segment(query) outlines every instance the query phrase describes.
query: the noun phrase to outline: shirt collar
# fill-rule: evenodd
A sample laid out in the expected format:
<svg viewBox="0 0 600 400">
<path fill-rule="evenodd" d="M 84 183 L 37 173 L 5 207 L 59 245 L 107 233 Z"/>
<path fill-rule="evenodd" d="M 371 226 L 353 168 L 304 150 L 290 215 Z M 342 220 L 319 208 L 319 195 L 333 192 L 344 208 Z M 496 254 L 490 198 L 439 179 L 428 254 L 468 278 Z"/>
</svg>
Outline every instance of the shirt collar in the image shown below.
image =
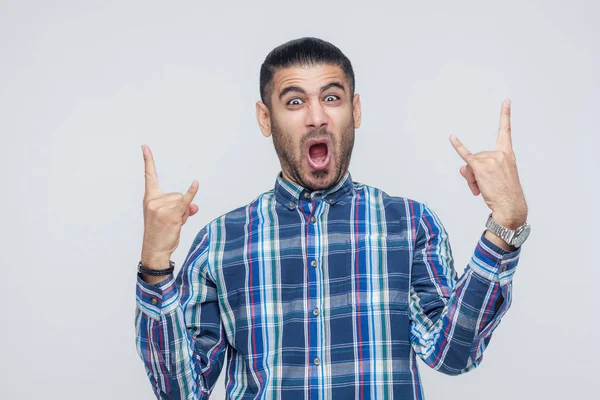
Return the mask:
<svg viewBox="0 0 600 400">
<path fill-rule="evenodd" d="M 277 177 L 274 190 L 276 200 L 289 209 L 295 209 L 300 200 L 306 200 L 314 198 L 319 198 L 333 205 L 341 201 L 346 197 L 354 195 L 354 185 L 349 171 L 346 171 L 345 175 L 335 184 L 323 190 L 311 191 L 301 186 L 282 177 L 281 171 Z"/>
</svg>

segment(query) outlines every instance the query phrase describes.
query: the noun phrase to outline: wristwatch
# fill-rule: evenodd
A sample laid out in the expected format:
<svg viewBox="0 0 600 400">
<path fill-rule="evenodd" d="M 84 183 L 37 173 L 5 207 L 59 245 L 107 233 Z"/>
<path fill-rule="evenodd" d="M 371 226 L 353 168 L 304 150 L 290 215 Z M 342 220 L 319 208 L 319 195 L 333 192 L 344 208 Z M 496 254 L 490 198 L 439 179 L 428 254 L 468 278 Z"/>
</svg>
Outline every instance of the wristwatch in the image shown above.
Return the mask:
<svg viewBox="0 0 600 400">
<path fill-rule="evenodd" d="M 486 228 L 498 236 L 503 240 L 509 245 L 519 248 L 525 241 L 528 237 L 531 230 L 530 225 L 526 222 L 515 230 L 511 230 L 499 224 L 492 219 L 492 213 L 490 213 L 486 224 Z"/>
<path fill-rule="evenodd" d="M 141 261 L 140 260 L 137 270 L 138 274 L 143 273 L 153 276 L 160 276 L 167 275 L 171 274 L 174 270 L 174 265 L 175 265 L 173 261 L 170 261 L 170 267 L 166 269 L 153 269 L 147 268 L 143 266 Z"/>
</svg>

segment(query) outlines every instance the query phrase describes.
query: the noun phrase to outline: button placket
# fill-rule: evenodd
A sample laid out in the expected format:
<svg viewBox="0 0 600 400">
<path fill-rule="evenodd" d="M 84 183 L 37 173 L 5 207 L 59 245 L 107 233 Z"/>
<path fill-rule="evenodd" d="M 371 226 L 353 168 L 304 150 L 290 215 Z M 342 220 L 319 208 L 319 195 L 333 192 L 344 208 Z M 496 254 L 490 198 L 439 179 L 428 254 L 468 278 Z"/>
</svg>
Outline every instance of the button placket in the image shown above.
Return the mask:
<svg viewBox="0 0 600 400">
<path fill-rule="evenodd" d="M 307 251 L 307 265 L 311 266 L 306 270 L 308 287 L 308 310 L 313 316 L 307 320 L 310 341 L 306 344 L 309 348 L 309 356 L 315 366 L 321 365 L 318 357 L 319 351 L 319 330 L 320 318 L 318 318 L 320 311 L 318 306 L 321 302 L 318 293 L 318 279 L 319 273 L 317 268 L 319 264 L 320 255 L 316 253 L 318 247 L 317 245 L 320 239 L 316 233 L 318 231 L 317 227 L 318 219 L 314 214 L 318 215 L 321 203 L 315 199 L 311 201 L 301 202 L 303 209 L 307 208 L 307 219 L 305 219 L 305 228 L 308 234 Z M 305 193 L 303 197 L 309 198 L 311 194 Z"/>
</svg>

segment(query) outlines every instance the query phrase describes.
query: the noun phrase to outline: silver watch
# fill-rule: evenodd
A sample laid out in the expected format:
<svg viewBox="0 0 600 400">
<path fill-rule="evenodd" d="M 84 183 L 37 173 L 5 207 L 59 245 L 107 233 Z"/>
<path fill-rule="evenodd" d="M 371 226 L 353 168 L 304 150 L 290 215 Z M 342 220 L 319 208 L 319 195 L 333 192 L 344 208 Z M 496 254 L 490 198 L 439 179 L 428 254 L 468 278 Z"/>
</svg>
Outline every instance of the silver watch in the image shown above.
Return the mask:
<svg viewBox="0 0 600 400">
<path fill-rule="evenodd" d="M 498 236 L 503 240 L 509 245 L 519 248 L 525 241 L 528 237 L 531 230 L 530 225 L 526 222 L 515 230 L 511 230 L 499 224 L 492 219 L 492 213 L 490 213 L 486 224 L 486 228 Z"/>
</svg>

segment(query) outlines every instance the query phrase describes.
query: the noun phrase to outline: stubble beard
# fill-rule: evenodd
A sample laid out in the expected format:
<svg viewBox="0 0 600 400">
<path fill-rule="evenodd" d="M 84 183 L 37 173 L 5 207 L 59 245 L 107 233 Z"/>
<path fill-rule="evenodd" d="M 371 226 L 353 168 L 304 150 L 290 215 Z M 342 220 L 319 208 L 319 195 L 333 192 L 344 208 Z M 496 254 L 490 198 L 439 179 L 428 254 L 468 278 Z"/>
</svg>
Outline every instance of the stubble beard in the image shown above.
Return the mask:
<svg viewBox="0 0 600 400">
<path fill-rule="evenodd" d="M 272 117 L 272 133 L 274 146 L 282 167 L 283 172 L 287 175 L 294 181 L 310 191 L 326 189 L 339 181 L 348 169 L 350 163 L 355 137 L 355 130 L 352 116 L 342 131 L 340 142 L 338 147 L 338 139 L 329 131 L 325 128 L 315 129 L 310 131 L 302 137 L 298 151 L 296 151 L 291 135 L 282 130 L 274 117 Z M 302 166 L 303 157 L 307 156 L 301 152 L 308 139 L 328 137 L 332 146 L 327 150 L 332 153 L 331 156 L 333 161 L 327 169 L 320 171 L 314 171 L 310 170 L 303 173 Z M 337 169 L 331 173 L 332 164 Z M 330 179 L 326 178 L 330 175 Z"/>
</svg>

